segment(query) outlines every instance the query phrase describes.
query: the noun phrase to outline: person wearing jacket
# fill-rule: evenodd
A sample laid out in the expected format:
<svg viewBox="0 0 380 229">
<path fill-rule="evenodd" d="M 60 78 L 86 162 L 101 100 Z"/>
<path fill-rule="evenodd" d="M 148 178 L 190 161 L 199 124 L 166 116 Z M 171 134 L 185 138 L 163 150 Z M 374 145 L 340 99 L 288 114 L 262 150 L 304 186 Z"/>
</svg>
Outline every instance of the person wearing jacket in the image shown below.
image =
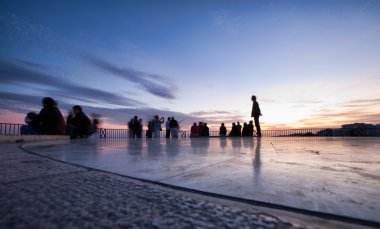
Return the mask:
<svg viewBox="0 0 380 229">
<path fill-rule="evenodd" d="M 57 107 L 57 104 L 55 100 L 49 97 L 45 97 L 42 101 L 43 108 L 41 110 L 37 117 L 37 119 L 40 124 L 40 134 L 56 135 L 65 134 L 66 124 L 64 119 L 60 111 Z"/>
</svg>

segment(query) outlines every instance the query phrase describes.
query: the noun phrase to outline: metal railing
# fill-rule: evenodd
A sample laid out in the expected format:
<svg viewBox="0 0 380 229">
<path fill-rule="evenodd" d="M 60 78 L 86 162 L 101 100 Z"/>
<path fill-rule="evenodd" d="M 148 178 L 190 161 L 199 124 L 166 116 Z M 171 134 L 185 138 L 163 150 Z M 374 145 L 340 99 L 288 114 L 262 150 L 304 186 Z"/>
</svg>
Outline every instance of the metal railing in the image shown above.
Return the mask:
<svg viewBox="0 0 380 229">
<path fill-rule="evenodd" d="M 0 123 L 0 135 L 20 135 L 20 128 L 22 125 L 23 124 L 18 124 L 4 123 Z"/>
<path fill-rule="evenodd" d="M 358 136 L 375 136 L 380 137 L 380 128 L 307 128 L 305 129 L 293 129 L 271 130 L 262 130 L 262 136 L 265 137 L 335 137 Z M 99 128 L 94 136 L 101 138 L 129 138 L 130 134 L 128 129 L 117 129 Z M 20 135 L 20 128 L 23 124 L 0 123 L 0 135 Z M 190 137 L 190 131 L 180 130 L 178 134 L 178 138 L 185 138 Z M 219 131 L 215 130 L 209 131 L 211 137 L 219 137 Z M 159 133 L 161 138 L 165 138 L 166 133 L 165 129 Z M 146 131 L 144 130 L 142 134 L 142 138 L 146 138 Z"/>
<path fill-rule="evenodd" d="M 265 137 L 333 137 L 368 136 L 375 136 L 380 137 L 380 128 L 318 128 L 309 128 L 305 129 L 295 129 L 273 130 L 262 130 L 262 136 Z M 99 129 L 99 138 L 122 138 L 129 137 L 129 129 Z M 179 131 L 179 138 L 186 138 L 191 136 L 190 131 Z M 211 130 L 209 133 L 209 137 L 219 137 L 219 131 Z M 165 139 L 165 131 L 161 131 L 160 137 Z M 145 138 L 145 131 L 143 131 L 142 137 Z"/>
</svg>

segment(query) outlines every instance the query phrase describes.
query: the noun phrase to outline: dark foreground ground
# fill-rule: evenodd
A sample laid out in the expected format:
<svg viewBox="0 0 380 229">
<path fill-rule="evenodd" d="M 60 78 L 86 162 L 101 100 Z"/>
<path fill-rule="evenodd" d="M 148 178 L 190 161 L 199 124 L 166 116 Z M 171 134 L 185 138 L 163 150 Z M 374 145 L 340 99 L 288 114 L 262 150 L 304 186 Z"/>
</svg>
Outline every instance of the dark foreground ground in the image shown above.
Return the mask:
<svg viewBox="0 0 380 229">
<path fill-rule="evenodd" d="M 2 144 L 0 154 L 0 228 L 163 228 L 365 228 L 360 225 L 326 219 L 268 208 L 260 207 L 248 204 L 170 189 L 159 185 L 150 184 L 106 172 L 97 171 L 58 162 L 24 152 L 15 144 Z"/>
</svg>

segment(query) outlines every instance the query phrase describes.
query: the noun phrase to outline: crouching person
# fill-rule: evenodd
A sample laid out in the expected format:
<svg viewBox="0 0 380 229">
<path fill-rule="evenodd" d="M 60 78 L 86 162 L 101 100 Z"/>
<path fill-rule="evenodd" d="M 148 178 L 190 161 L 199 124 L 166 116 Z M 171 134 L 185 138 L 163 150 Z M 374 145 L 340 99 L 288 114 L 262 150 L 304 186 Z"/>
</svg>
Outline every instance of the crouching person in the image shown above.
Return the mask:
<svg viewBox="0 0 380 229">
<path fill-rule="evenodd" d="M 34 112 L 29 112 L 25 118 L 25 123 L 28 125 L 22 125 L 20 129 L 20 134 L 23 135 L 32 135 L 39 134 L 40 130 L 40 124 L 38 120 L 38 115 Z"/>
<path fill-rule="evenodd" d="M 71 122 L 68 126 L 68 133 L 70 134 L 70 138 L 72 139 L 81 138 L 86 138 L 90 136 L 93 132 L 92 124 L 90 120 L 87 116 L 83 111 L 81 106 L 77 105 L 73 106 L 72 110 L 74 115 L 74 117 Z"/>
</svg>

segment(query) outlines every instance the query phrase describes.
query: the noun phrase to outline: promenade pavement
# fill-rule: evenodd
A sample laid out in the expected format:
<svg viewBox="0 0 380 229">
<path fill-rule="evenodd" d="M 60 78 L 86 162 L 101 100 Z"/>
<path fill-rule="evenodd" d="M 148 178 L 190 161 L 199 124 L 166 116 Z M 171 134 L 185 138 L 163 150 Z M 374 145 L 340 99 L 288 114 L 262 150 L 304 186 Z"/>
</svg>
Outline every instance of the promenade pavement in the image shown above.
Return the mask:
<svg viewBox="0 0 380 229">
<path fill-rule="evenodd" d="M 27 144 L 20 147 L 16 144 L 1 144 L 0 163 L 1 177 L 0 194 L 0 228 L 7 228 L 91 228 L 96 227 L 113 228 L 117 227 L 126 228 L 365 228 L 359 224 L 318 217 L 270 208 L 257 206 L 247 203 L 197 194 L 170 188 L 125 177 L 122 173 L 116 174 L 112 171 L 91 169 L 90 167 L 83 167 L 83 162 L 76 165 L 65 163 L 64 158 L 68 159 L 71 153 L 80 154 L 84 157 L 102 152 L 107 148 L 116 148 L 123 150 L 125 154 L 132 153 L 118 143 L 110 142 L 104 142 L 94 148 L 87 148 L 87 156 L 81 148 L 97 142 L 91 140 L 86 142 L 80 141 L 65 141 Z M 59 151 L 61 155 L 59 160 L 53 155 Z M 116 159 L 115 164 L 118 167 Z"/>
</svg>

